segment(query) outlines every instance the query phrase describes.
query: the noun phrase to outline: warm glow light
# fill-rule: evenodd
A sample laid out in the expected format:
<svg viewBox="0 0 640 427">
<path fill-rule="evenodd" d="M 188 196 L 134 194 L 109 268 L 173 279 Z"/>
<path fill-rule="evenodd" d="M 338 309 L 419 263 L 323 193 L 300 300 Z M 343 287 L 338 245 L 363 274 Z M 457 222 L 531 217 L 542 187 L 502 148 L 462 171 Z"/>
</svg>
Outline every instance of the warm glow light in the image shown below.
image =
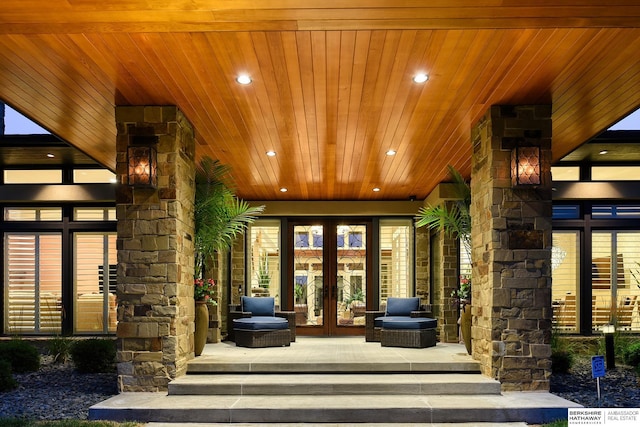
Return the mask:
<svg viewBox="0 0 640 427">
<path fill-rule="evenodd" d="M 288 189 L 284 187 L 282 187 L 281 189 L 280 187 L 280 192 L 284 192 L 283 193 L 288 191 Z"/>
<path fill-rule="evenodd" d="M 539 147 L 531 146 L 518 146 L 512 149 L 511 168 L 512 184 L 514 187 L 523 186 L 541 185 L 540 155 L 540 151 Z"/>
<path fill-rule="evenodd" d="M 157 185 L 157 176 L 156 169 L 157 153 L 154 147 L 148 146 L 130 146 L 127 151 L 128 159 L 128 185 L 136 187 L 144 187 L 155 188 Z"/>
<path fill-rule="evenodd" d="M 416 83 L 422 83 L 426 82 L 429 78 L 429 76 L 425 73 L 421 73 L 417 74 L 413 77 L 413 81 Z"/>
<path fill-rule="evenodd" d="M 276 152 L 272 150 L 268 151 L 266 153 L 267 156 L 272 157 L 276 156 Z"/>
<path fill-rule="evenodd" d="M 49 158 L 53 158 L 56 156 L 52 153 L 48 153 L 47 156 Z"/>
<path fill-rule="evenodd" d="M 243 74 L 241 75 L 239 75 L 236 79 L 236 81 L 240 84 L 246 85 L 251 83 L 252 81 L 251 77 L 249 75 Z"/>
<path fill-rule="evenodd" d="M 608 153 L 608 152 L 607 150 L 603 150 L 598 153 L 601 155 L 603 155 Z"/>
<path fill-rule="evenodd" d="M 392 156 L 396 154 L 396 151 L 392 149 L 389 149 L 386 153 L 387 156 Z"/>
<path fill-rule="evenodd" d="M 376 187 L 374 189 L 373 187 L 373 192 L 379 192 L 380 190 L 380 188 Z"/>
</svg>

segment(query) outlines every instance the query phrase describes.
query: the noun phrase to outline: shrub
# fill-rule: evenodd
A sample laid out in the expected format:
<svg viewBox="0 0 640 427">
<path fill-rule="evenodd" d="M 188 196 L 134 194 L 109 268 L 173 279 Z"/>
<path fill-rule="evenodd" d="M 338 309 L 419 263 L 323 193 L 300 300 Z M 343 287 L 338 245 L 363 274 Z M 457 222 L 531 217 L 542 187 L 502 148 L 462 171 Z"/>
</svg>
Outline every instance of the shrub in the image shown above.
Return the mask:
<svg viewBox="0 0 640 427">
<path fill-rule="evenodd" d="M 0 359 L 0 392 L 8 391 L 17 388 L 17 383 L 13 377 L 11 369 L 11 365 L 8 361 Z"/>
<path fill-rule="evenodd" d="M 552 373 L 568 373 L 573 364 L 574 360 L 574 354 L 570 351 L 562 350 L 560 351 L 552 351 L 551 359 L 552 363 Z"/>
<path fill-rule="evenodd" d="M 112 372 L 114 369 L 116 350 L 115 341 L 107 339 L 88 339 L 86 340 L 78 340 L 74 342 L 71 348 L 71 357 L 74 364 L 79 372 L 87 373 Z"/>
<path fill-rule="evenodd" d="M 0 359 L 8 361 L 10 363 L 12 371 L 18 373 L 39 371 L 40 365 L 40 354 L 36 347 L 26 341 L 16 340 L 5 341 L 0 343 Z"/>
<path fill-rule="evenodd" d="M 54 337 L 47 342 L 47 346 L 49 354 L 54 357 L 53 362 L 56 363 L 66 363 L 70 355 L 71 349 L 73 345 L 74 341 L 70 338 L 66 337 Z"/>
<path fill-rule="evenodd" d="M 623 354 L 623 359 L 626 364 L 631 366 L 636 367 L 640 366 L 640 342 L 635 342 L 630 344 L 624 349 Z"/>
<path fill-rule="evenodd" d="M 574 349 L 574 344 L 566 338 L 561 336 L 561 334 L 556 330 L 552 331 L 551 344 L 552 352 L 551 356 L 552 366 L 552 373 L 568 373 L 573 364 L 575 352 Z"/>
</svg>

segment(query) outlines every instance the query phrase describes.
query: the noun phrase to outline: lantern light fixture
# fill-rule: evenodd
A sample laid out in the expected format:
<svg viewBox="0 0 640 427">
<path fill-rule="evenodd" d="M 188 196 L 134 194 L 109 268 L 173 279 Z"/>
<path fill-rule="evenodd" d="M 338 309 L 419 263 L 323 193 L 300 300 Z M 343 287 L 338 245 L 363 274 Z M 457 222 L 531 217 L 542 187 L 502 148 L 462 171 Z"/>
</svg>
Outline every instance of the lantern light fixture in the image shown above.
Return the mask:
<svg viewBox="0 0 640 427">
<path fill-rule="evenodd" d="M 511 175 L 513 187 L 528 187 L 541 185 L 540 147 L 536 146 L 530 146 L 516 145 L 511 151 Z"/>
<path fill-rule="evenodd" d="M 128 176 L 128 184 L 133 187 L 140 188 L 157 188 L 157 136 L 132 136 L 130 145 L 127 150 Z"/>
</svg>

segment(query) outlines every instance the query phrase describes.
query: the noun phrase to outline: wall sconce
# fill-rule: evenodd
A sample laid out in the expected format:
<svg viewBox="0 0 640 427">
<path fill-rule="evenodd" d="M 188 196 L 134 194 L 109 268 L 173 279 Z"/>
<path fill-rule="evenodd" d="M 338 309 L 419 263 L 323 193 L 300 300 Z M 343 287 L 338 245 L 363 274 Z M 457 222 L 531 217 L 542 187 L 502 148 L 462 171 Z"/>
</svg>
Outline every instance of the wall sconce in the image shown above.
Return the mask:
<svg viewBox="0 0 640 427">
<path fill-rule="evenodd" d="M 148 188 L 157 188 L 157 151 L 156 149 L 157 137 L 132 136 L 131 143 L 127 150 L 128 176 L 128 184 L 133 187 Z"/>
<path fill-rule="evenodd" d="M 540 149 L 538 146 L 522 146 L 516 145 L 511 152 L 511 175 L 513 187 L 530 186 L 541 185 Z"/>
</svg>

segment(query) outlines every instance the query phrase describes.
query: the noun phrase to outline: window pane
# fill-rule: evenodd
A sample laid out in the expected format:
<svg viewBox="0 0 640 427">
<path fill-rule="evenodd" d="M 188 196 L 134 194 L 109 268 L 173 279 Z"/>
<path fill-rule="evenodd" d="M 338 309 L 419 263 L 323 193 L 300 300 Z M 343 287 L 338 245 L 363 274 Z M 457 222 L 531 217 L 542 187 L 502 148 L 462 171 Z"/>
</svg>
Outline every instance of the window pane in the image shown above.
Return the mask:
<svg viewBox="0 0 640 427">
<path fill-rule="evenodd" d="M 78 221 L 115 221 L 116 212 L 115 208 L 74 208 L 74 219 Z"/>
<path fill-rule="evenodd" d="M 640 166 L 592 166 L 592 181 L 635 181 L 640 173 Z"/>
<path fill-rule="evenodd" d="M 640 321 L 637 307 L 640 294 L 640 253 L 637 247 L 640 232 L 625 232 L 607 231 L 593 233 L 592 280 L 593 294 L 593 330 L 597 331 L 607 324 L 615 324 L 618 330 L 635 331 L 640 330 Z"/>
<path fill-rule="evenodd" d="M 55 208 L 4 208 L 5 215 L 4 216 L 6 221 L 62 221 L 62 209 L 54 207 Z"/>
<path fill-rule="evenodd" d="M 412 239 L 412 224 L 410 220 L 380 220 L 380 302 L 381 306 L 385 305 L 388 297 L 406 297 L 412 295 L 412 267 L 413 262 Z"/>
<path fill-rule="evenodd" d="M 4 180 L 5 184 L 58 184 L 62 183 L 62 170 L 4 170 Z"/>
<path fill-rule="evenodd" d="M 74 183 L 116 183 L 116 178 L 115 174 L 108 170 L 104 169 L 78 169 L 73 171 L 73 179 Z"/>
<path fill-rule="evenodd" d="M 279 248 L 280 226 L 279 222 L 273 223 L 256 221 L 251 227 L 250 231 L 251 241 L 251 249 L 250 247 L 251 258 L 250 271 L 248 277 L 251 277 L 251 296 L 263 295 L 275 297 L 279 296 L 280 282 L 280 255 Z M 280 304 L 277 298 L 276 299 L 276 304 Z"/>
<path fill-rule="evenodd" d="M 74 316 L 76 333 L 116 333 L 116 300 L 117 272 L 116 233 L 75 233 L 74 238 L 75 247 L 74 282 L 76 295 Z"/>
<path fill-rule="evenodd" d="M 554 327 L 559 331 L 574 332 L 578 330 L 580 316 L 579 309 L 579 262 L 580 258 L 579 249 L 579 232 L 560 232 L 554 231 L 551 260 L 552 268 L 552 302 Z"/>
<path fill-rule="evenodd" d="M 580 175 L 580 170 L 578 166 L 572 166 L 568 167 L 564 166 L 555 166 L 551 167 L 552 179 L 554 181 L 579 181 Z"/>
<path fill-rule="evenodd" d="M 61 315 L 62 311 L 61 300 L 62 291 L 61 270 L 61 234 L 6 234 L 5 239 L 5 312 L 4 332 L 8 334 L 41 333 L 61 333 Z"/>
</svg>

